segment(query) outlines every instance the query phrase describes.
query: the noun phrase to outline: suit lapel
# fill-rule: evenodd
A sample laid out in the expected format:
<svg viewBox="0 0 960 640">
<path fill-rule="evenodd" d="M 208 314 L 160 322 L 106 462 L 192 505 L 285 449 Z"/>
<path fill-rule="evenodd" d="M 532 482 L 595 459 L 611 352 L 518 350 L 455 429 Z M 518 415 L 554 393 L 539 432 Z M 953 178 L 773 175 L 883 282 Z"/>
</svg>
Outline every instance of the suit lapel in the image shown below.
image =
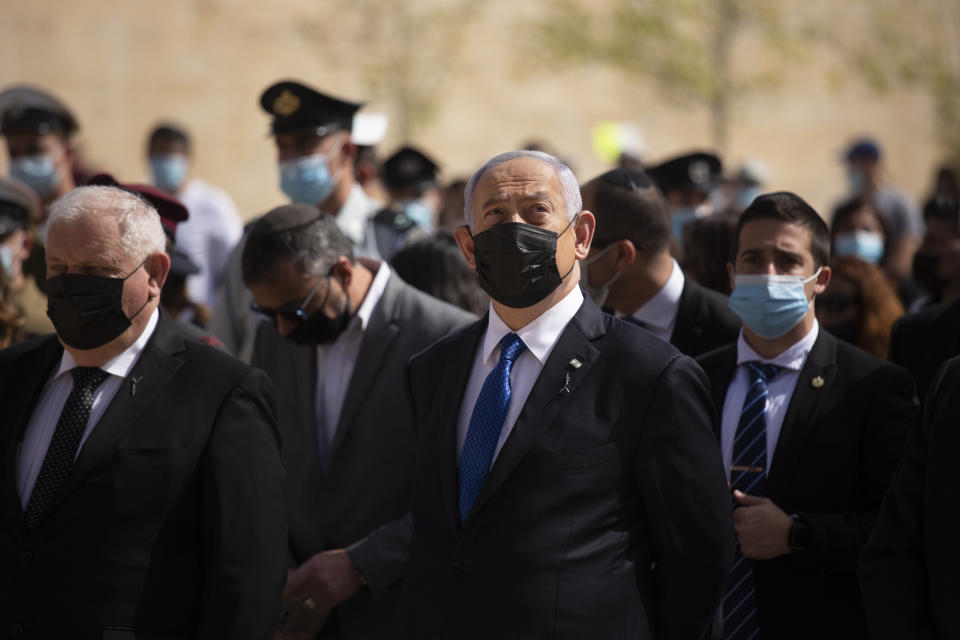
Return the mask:
<svg viewBox="0 0 960 640">
<path fill-rule="evenodd" d="M 587 375 L 600 356 L 600 351 L 590 342 L 605 333 L 602 312 L 590 300 L 585 300 L 574 317 L 561 334 L 530 393 L 514 426 L 497 457 L 464 524 L 466 528 L 483 506 L 505 481 L 562 408 L 570 402 L 580 383 Z M 571 364 L 574 359 L 580 362 L 579 367 Z"/>
<path fill-rule="evenodd" d="M 703 333 L 703 302 L 696 289 L 697 285 L 689 277 L 685 277 L 684 283 L 674 324 L 674 331 L 670 343 L 683 353 L 691 353 L 697 341 Z"/>
<path fill-rule="evenodd" d="M 727 392 L 737 368 L 737 343 L 735 342 L 724 348 L 716 357 L 706 361 L 710 364 L 704 368 L 710 382 L 710 390 L 716 416 L 713 425 L 714 432 L 718 440 L 721 441 L 723 408 L 725 403 Z"/>
<path fill-rule="evenodd" d="M 50 506 L 48 514 L 53 515 L 59 505 L 78 485 L 90 471 L 111 457 L 121 439 L 137 421 L 139 416 L 161 391 L 182 364 L 182 360 L 172 355 L 183 350 L 183 340 L 173 329 L 172 320 L 162 311 L 154 334 L 148 342 L 135 365 L 121 385 L 106 411 L 86 441 L 67 479 Z"/>
<path fill-rule="evenodd" d="M 19 463 L 20 447 L 23 436 L 41 394 L 53 370 L 59 363 L 63 350 L 56 338 L 47 339 L 35 352 L 28 353 L 23 359 L 23 368 L 14 375 L 8 375 L 4 384 L 2 406 L 12 411 L 6 418 L 10 420 L 2 432 L 0 459 L 2 466 L 3 498 L 3 508 L 11 515 L 10 522 L 22 521 L 22 512 L 19 493 Z"/>
<path fill-rule="evenodd" d="M 398 278 L 391 276 L 381 297 L 371 313 L 369 323 L 364 332 L 353 373 L 349 382 L 331 448 L 331 455 L 334 455 L 363 404 L 373 383 L 382 369 L 382 362 L 400 330 L 398 319 L 400 304 L 399 296 L 403 285 Z"/>
<path fill-rule="evenodd" d="M 792 477 L 798 461 L 798 453 L 805 436 L 817 421 L 820 406 L 830 389 L 836 374 L 836 340 L 822 329 L 801 371 L 781 428 L 767 481 L 766 494 L 772 497 L 778 495 L 779 487 L 787 485 Z"/>
<path fill-rule="evenodd" d="M 437 442 L 441 485 L 444 505 L 447 512 L 447 521 L 451 531 L 456 532 L 460 528 L 459 515 L 458 492 L 459 481 L 457 441 L 458 421 L 462 401 L 469 379 L 477 349 L 486 332 L 489 316 L 485 316 L 466 329 L 459 339 L 452 344 L 451 350 L 443 354 L 444 360 L 437 379 L 438 388 L 442 385 L 451 384 L 451 393 L 438 394 L 438 400 L 441 404 L 438 414 Z"/>
</svg>

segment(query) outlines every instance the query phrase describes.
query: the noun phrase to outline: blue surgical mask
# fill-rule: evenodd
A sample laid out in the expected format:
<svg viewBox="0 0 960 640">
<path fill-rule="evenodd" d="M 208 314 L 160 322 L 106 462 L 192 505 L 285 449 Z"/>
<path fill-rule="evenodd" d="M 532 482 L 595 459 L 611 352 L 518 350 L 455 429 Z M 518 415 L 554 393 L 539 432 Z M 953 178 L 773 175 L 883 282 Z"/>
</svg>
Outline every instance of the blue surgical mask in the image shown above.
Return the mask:
<svg viewBox="0 0 960 640">
<path fill-rule="evenodd" d="M 806 296 L 804 285 L 816 279 L 819 275 L 822 269 L 818 269 L 810 278 L 805 279 L 801 276 L 781 275 L 736 275 L 734 289 L 727 304 L 751 331 L 764 338 L 771 339 L 784 335 L 799 323 L 810 308 L 810 302 Z"/>
<path fill-rule="evenodd" d="M 317 205 L 321 204 L 332 192 L 337 182 L 337 178 L 330 174 L 327 157 L 322 154 L 315 154 L 280 163 L 279 167 L 281 190 L 295 203 Z"/>
<path fill-rule="evenodd" d="M 672 235 L 674 240 L 678 246 L 682 246 L 683 242 L 683 234 L 685 226 L 694 220 L 698 217 L 698 209 L 694 207 L 679 207 L 672 210 L 671 214 L 672 226 Z"/>
<path fill-rule="evenodd" d="M 589 295 L 598 306 L 602 307 L 608 297 L 610 288 L 617 280 L 622 273 L 618 270 L 606 283 L 598 287 L 590 284 L 589 279 L 589 266 L 611 250 L 616 245 L 611 245 L 598 252 L 593 256 L 580 261 L 580 283 L 581 289 Z"/>
<path fill-rule="evenodd" d="M 54 193 L 60 181 L 55 165 L 53 157 L 47 154 L 39 154 L 31 156 L 18 158 L 10 161 L 10 175 L 26 184 L 42 198 L 47 198 Z"/>
<path fill-rule="evenodd" d="M 13 275 L 13 251 L 8 247 L 4 245 L 0 245 L 0 262 L 5 274 L 9 277 Z"/>
<path fill-rule="evenodd" d="M 186 178 L 189 166 L 187 157 L 181 154 L 155 154 L 150 156 L 150 166 L 154 184 L 160 189 L 169 193 L 176 193 L 182 186 Z"/>
<path fill-rule="evenodd" d="M 852 256 L 877 265 L 884 255 L 884 245 L 882 235 L 874 231 L 861 230 L 857 231 L 837 234 L 834 241 L 834 255 L 839 256 Z"/>
<path fill-rule="evenodd" d="M 402 204 L 403 213 L 412 220 L 419 226 L 426 229 L 433 229 L 433 210 L 425 199 L 406 200 Z"/>
</svg>

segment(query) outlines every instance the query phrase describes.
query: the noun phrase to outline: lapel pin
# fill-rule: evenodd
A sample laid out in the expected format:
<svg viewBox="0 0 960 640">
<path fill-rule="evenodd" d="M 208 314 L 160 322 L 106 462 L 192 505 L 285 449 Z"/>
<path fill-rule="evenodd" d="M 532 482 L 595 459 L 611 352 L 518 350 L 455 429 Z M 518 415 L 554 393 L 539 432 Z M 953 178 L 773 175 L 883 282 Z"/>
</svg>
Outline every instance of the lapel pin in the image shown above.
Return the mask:
<svg viewBox="0 0 960 640">
<path fill-rule="evenodd" d="M 811 381 L 811 386 L 816 389 L 823 387 L 824 383 L 824 379 L 820 376 L 815 376 Z"/>
<path fill-rule="evenodd" d="M 563 386 L 558 393 L 558 395 L 564 393 L 570 393 L 570 387 L 569 389 L 570 380 L 570 376 L 569 372 L 565 372 L 564 377 L 564 381 Z"/>
<path fill-rule="evenodd" d="M 569 365 L 576 369 L 579 369 L 582 365 L 582 364 L 578 359 L 574 358 L 569 363 Z"/>
</svg>

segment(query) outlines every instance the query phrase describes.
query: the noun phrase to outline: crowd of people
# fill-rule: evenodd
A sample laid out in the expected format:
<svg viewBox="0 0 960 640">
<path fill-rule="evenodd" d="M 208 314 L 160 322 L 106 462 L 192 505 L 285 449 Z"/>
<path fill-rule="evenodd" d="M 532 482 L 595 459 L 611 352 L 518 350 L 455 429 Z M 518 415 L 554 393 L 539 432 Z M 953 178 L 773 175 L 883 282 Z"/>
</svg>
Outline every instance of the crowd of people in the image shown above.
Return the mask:
<svg viewBox="0 0 960 640">
<path fill-rule="evenodd" d="M 855 139 L 844 154 L 848 194 L 823 216 L 797 194 L 771 190 L 765 167 L 753 161 L 731 171 L 714 152 L 693 151 L 649 165 L 628 154 L 599 176 L 579 176 L 539 143 L 493 157 L 468 178 L 440 181 L 441 163 L 409 143 L 380 161 L 376 139 L 363 132 L 361 106 L 295 81 L 280 81 L 259 96 L 277 151 L 277 177 L 287 201 L 244 224 L 230 194 L 193 176 L 191 135 L 182 125 L 164 121 L 145 137 L 151 184 L 129 183 L 85 166 L 73 143 L 81 122 L 64 102 L 39 87 L 15 86 L 0 92 L 0 127 L 11 165 L 0 185 L 0 628 L 23 638 L 728 638 L 960 638 L 951 609 L 960 596 L 960 558 L 955 539 L 960 355 L 960 186 L 955 168 L 942 166 L 922 207 L 891 182 L 878 141 Z"/>
</svg>

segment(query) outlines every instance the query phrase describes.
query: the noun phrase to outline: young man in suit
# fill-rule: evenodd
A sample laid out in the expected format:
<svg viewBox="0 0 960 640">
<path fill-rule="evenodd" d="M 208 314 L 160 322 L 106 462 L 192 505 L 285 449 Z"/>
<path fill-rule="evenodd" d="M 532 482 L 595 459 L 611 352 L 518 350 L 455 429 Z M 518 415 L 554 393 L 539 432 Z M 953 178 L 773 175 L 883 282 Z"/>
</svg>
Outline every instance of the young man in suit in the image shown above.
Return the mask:
<svg viewBox="0 0 960 640">
<path fill-rule="evenodd" d="M 698 359 L 710 380 L 715 406 L 721 418 L 718 435 L 735 503 L 734 519 L 739 549 L 723 604 L 723 635 L 727 639 L 766 638 L 866 638 L 866 627 L 856 575 L 857 556 L 871 529 L 916 408 L 912 381 L 905 371 L 838 340 L 821 329 L 815 320 L 814 299 L 829 286 L 829 232 L 821 217 L 797 195 L 783 192 L 758 196 L 738 221 L 734 263 L 728 266 L 733 289 L 729 304 L 745 323 L 737 341 Z"/>
<path fill-rule="evenodd" d="M 710 431 L 713 418 L 705 377 L 692 360 L 647 332 L 604 313 L 580 292 L 578 262 L 588 254 L 594 230 L 594 215 L 582 209 L 579 188 L 571 170 L 550 155 L 520 150 L 495 157 L 474 174 L 466 189 L 465 225 L 456 231 L 457 243 L 492 301 L 488 316 L 437 343 L 410 362 L 410 379 L 418 437 L 418 460 L 412 511 L 414 530 L 404 607 L 410 634 L 416 638 L 697 638 L 706 628 L 719 600 L 733 549 L 730 509 L 717 446 Z"/>
<path fill-rule="evenodd" d="M 645 328 L 656 336 L 672 344 L 683 353 L 694 357 L 735 340 L 740 326 L 739 319 L 728 309 L 726 296 L 707 289 L 688 278 L 670 254 L 670 214 L 663 196 L 645 173 L 627 168 L 617 168 L 593 179 L 582 187 L 583 206 L 594 214 L 598 228 L 587 259 L 581 262 L 581 284 L 598 305 L 610 308 L 616 315 Z"/>
<path fill-rule="evenodd" d="M 333 217 L 308 204 L 279 206 L 266 214 L 250 229 L 243 255 L 243 275 L 258 310 L 274 321 L 260 324 L 252 362 L 269 374 L 278 390 L 282 453 L 288 477 L 291 572 L 286 591 L 291 609 L 303 608 L 328 615 L 319 637 L 371 638 L 388 636 L 397 624 L 397 606 L 410 533 L 407 515 L 414 469 L 415 437 L 411 404 L 407 394 L 406 371 L 409 359 L 445 334 L 473 320 L 473 316 L 414 289 L 395 276 L 387 264 L 354 256 L 352 245 Z M 320 625 L 317 617 L 308 625 L 290 624 L 281 634 L 295 639 L 294 629 Z"/>
<path fill-rule="evenodd" d="M 270 383 L 265 375 L 208 346 L 190 341 L 157 306 L 170 263 L 158 213 L 136 195 L 113 187 L 79 187 L 52 205 L 47 239 L 48 311 L 58 333 L 24 342 L 0 353 L 0 529 L 0 626 L 13 637 L 60 638 L 235 638 L 258 640 L 269 636 L 280 617 L 286 531 L 283 501 L 283 477 Z"/>
<path fill-rule="evenodd" d="M 934 377 L 920 420 L 912 430 L 902 459 L 886 496 L 874 529 L 861 556 L 860 580 L 871 637 L 881 640 L 955 638 L 960 636 L 956 607 L 960 599 L 960 551 L 957 544 L 957 532 L 960 525 L 957 490 L 960 485 L 960 467 L 957 463 L 960 440 L 960 358 L 955 357 L 946 362 Z"/>
</svg>

